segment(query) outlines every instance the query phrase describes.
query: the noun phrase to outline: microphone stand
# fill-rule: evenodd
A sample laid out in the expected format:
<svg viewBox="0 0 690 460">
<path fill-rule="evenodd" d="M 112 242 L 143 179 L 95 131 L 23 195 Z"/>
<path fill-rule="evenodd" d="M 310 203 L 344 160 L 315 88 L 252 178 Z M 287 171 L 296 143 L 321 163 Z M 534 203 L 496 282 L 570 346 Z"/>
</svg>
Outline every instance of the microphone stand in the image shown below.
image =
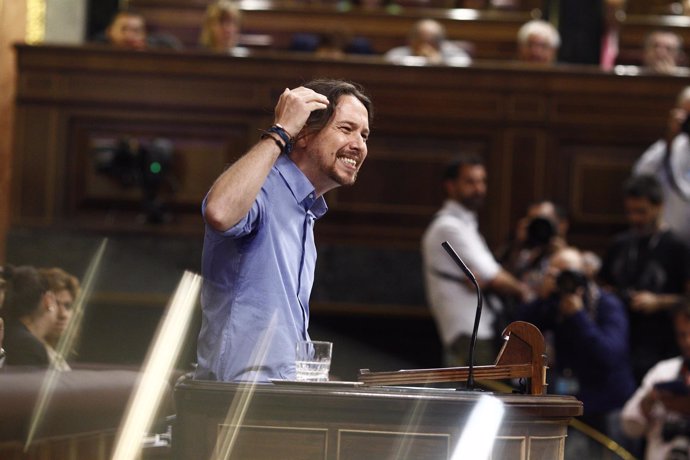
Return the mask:
<svg viewBox="0 0 690 460">
<path fill-rule="evenodd" d="M 460 268 L 467 277 L 475 286 L 477 298 L 477 303 L 475 317 L 469 351 L 469 363 L 468 368 L 467 389 L 472 390 L 474 389 L 474 354 L 476 346 L 477 334 L 479 326 L 483 303 L 483 297 L 478 282 L 473 274 L 452 247 L 448 241 L 444 241 L 441 245 Z"/>
</svg>

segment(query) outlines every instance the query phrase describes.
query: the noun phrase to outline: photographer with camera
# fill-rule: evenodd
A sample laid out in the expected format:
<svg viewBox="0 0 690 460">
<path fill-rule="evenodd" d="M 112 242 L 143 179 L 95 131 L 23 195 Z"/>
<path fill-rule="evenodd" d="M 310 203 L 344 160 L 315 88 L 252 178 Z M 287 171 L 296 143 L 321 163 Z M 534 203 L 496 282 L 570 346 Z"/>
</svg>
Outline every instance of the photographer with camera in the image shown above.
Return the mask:
<svg viewBox="0 0 690 460">
<path fill-rule="evenodd" d="M 623 429 L 629 436 L 638 437 L 645 436 L 647 442 L 645 460 L 689 459 L 690 455 L 688 448 L 690 440 L 690 302 L 686 300 L 673 310 L 673 322 L 676 340 L 682 355 L 659 362 L 647 372 L 640 387 L 625 405 L 622 414 Z"/>
<path fill-rule="evenodd" d="M 518 221 L 514 237 L 503 250 L 499 252 L 499 261 L 505 270 L 527 285 L 536 294 L 542 283 L 544 274 L 548 264 L 549 257 L 557 250 L 566 246 L 566 235 L 568 227 L 568 222 L 565 210 L 560 206 L 548 200 L 543 200 L 532 203 L 528 206 L 526 215 Z"/>
<path fill-rule="evenodd" d="M 630 178 L 624 185 L 624 211 L 630 227 L 628 231 L 617 235 L 604 256 L 600 276 L 601 284 L 620 295 L 627 308 L 630 325 L 630 346 L 634 374 L 638 384 L 647 371 L 657 362 L 678 355 L 678 350 L 674 340 L 670 310 L 687 293 L 690 286 L 690 249 L 671 231 L 662 224 L 663 194 L 659 181 L 654 176 L 644 175 Z"/>
<path fill-rule="evenodd" d="M 555 363 L 551 386 L 555 393 L 576 395 L 584 404 L 583 422 L 610 436 L 613 434 L 612 419 L 634 391 L 635 384 L 629 363 L 628 344 L 628 322 L 623 304 L 617 297 L 600 289 L 585 273 L 585 261 L 580 251 L 570 246 L 556 251 L 550 259 L 538 299 L 519 308 L 518 319 L 533 323 L 543 332 L 552 332 L 554 341 Z"/>
<path fill-rule="evenodd" d="M 664 198 L 663 220 L 686 244 L 690 245 L 690 96 L 690 86 L 686 86 L 678 95 L 675 107 L 669 111 L 666 136 L 656 142 L 642 155 L 633 168 L 633 175 L 652 174 L 661 182 Z"/>
</svg>

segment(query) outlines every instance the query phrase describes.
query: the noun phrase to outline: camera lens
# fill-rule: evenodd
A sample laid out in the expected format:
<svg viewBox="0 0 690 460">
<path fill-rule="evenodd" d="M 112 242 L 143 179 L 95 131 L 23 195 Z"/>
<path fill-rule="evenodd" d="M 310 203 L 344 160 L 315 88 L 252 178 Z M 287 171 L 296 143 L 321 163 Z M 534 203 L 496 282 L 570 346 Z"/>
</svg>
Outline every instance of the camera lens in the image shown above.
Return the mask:
<svg viewBox="0 0 690 460">
<path fill-rule="evenodd" d="M 542 217 L 533 218 L 528 225 L 527 232 L 527 245 L 531 247 L 543 246 L 549 243 L 556 233 L 555 225 L 549 219 Z"/>
<path fill-rule="evenodd" d="M 586 276 L 582 272 L 571 270 L 563 270 L 557 275 L 556 282 L 557 292 L 561 295 L 573 294 L 577 292 L 578 289 L 586 286 L 587 282 Z"/>
</svg>

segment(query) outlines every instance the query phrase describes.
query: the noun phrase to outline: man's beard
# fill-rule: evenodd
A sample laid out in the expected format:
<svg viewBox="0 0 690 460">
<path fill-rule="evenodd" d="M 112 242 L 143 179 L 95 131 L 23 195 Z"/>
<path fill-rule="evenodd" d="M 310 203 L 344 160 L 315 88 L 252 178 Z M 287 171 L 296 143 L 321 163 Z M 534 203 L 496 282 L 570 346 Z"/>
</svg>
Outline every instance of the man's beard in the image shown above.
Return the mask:
<svg viewBox="0 0 690 460">
<path fill-rule="evenodd" d="M 485 199 L 485 195 L 474 195 L 462 198 L 460 201 L 463 206 L 468 209 L 474 211 L 478 211 L 483 207 Z"/>
</svg>

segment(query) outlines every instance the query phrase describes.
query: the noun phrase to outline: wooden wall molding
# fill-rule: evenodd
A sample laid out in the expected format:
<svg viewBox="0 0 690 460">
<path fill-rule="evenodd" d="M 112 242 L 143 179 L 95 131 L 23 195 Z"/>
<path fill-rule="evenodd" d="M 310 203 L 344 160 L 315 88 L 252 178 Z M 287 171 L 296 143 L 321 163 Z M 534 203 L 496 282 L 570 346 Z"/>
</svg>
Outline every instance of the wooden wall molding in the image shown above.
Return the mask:
<svg viewBox="0 0 690 460">
<path fill-rule="evenodd" d="M 176 148 L 176 173 L 181 184 L 176 193 L 164 196 L 175 214 L 173 223 L 138 230 L 147 232 L 200 234 L 202 227 L 198 205 L 214 177 L 258 139 L 259 129 L 271 123 L 274 104 L 282 90 L 315 77 L 341 77 L 362 83 L 374 99 L 376 116 L 369 145 L 370 153 L 356 186 L 338 189 L 327 196 L 332 211 L 317 227 L 321 240 L 416 248 L 423 229 L 444 198 L 438 180 L 446 162 L 459 152 L 474 152 L 486 157 L 491 181 L 486 209 L 480 214 L 483 231 L 493 245 L 504 240 L 530 200 L 549 196 L 572 209 L 572 239 L 601 246 L 623 222 L 623 215 L 615 197 L 632 164 L 664 130 L 665 116 L 686 79 L 654 75 L 618 76 L 587 67 L 537 68 L 495 63 L 478 63 L 469 67 L 410 67 L 389 65 L 375 59 L 324 61 L 305 56 L 258 54 L 243 58 L 193 53 L 136 53 L 97 47 L 19 46 L 15 172 L 12 222 L 14 226 L 81 228 L 110 231 L 138 231 L 124 216 L 137 211 L 136 193 L 120 188 L 94 173 L 93 148 L 103 139 L 132 134 L 146 139 L 155 135 L 171 138 Z M 609 200 L 596 199 L 593 193 L 605 193 Z M 121 218 L 109 219 L 107 213 L 115 213 Z M 592 177 L 596 186 L 587 185 Z"/>
</svg>

